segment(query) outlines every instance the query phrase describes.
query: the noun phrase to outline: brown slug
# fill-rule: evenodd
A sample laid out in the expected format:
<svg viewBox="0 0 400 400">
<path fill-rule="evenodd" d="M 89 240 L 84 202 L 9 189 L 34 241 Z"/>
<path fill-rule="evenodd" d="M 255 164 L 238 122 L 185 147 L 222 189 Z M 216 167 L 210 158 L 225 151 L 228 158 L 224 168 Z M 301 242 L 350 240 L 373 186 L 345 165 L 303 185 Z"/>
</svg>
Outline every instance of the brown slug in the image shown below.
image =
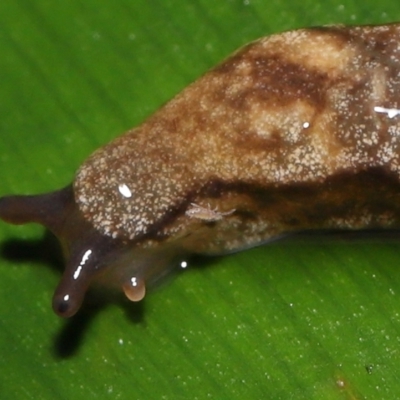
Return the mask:
<svg viewBox="0 0 400 400">
<path fill-rule="evenodd" d="M 15 224 L 38 222 L 58 236 L 66 258 L 66 268 L 53 300 L 53 308 L 58 315 L 69 317 L 77 312 L 90 285 L 94 282 L 122 289 L 130 300 L 137 301 L 144 298 L 146 287 L 168 271 L 191 254 L 223 254 L 248 248 L 292 232 L 314 229 L 400 228 L 400 23 L 380 26 L 334 26 L 296 30 L 259 39 L 242 48 L 180 93 L 141 125 L 96 151 L 80 167 L 72 184 L 57 192 L 33 196 L 8 196 L 0 199 L 0 219 Z"/>
</svg>

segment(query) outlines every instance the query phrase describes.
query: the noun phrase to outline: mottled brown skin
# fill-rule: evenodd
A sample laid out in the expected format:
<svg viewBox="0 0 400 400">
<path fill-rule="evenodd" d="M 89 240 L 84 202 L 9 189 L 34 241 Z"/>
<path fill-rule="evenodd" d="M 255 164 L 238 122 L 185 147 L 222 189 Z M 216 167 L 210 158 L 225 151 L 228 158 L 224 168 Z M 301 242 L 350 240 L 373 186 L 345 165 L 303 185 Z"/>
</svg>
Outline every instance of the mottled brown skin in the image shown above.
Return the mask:
<svg viewBox="0 0 400 400">
<path fill-rule="evenodd" d="M 400 124 L 400 24 L 382 26 L 347 27 L 336 26 L 293 31 L 261 39 L 246 46 L 191 85 L 141 125 L 96 151 L 81 167 L 72 186 L 57 193 L 61 200 L 51 217 L 44 218 L 40 211 L 42 196 L 33 198 L 13 197 L 0 200 L 0 217 L 12 223 L 39 222 L 50 228 L 61 239 L 67 260 L 67 267 L 52 303 L 59 315 L 70 316 L 77 311 L 92 280 L 121 287 L 132 301 L 144 297 L 146 285 L 158 279 L 167 269 L 191 253 L 218 254 L 244 249 L 292 232 L 315 229 L 400 228 L 399 188 Z"/>
</svg>

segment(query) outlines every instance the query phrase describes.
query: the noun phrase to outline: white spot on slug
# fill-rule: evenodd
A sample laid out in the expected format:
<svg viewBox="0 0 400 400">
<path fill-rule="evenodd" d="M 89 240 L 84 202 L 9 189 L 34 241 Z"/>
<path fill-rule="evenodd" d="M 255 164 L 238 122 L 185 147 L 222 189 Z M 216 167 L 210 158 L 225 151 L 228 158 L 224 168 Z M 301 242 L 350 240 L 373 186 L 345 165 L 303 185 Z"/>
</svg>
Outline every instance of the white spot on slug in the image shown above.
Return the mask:
<svg viewBox="0 0 400 400">
<path fill-rule="evenodd" d="M 128 198 L 132 197 L 132 193 L 128 186 L 125 184 L 119 184 L 118 188 L 120 193 L 125 197 Z"/>
<path fill-rule="evenodd" d="M 379 113 L 383 113 L 387 114 L 390 119 L 391 119 L 399 115 L 400 115 L 400 109 L 392 108 L 388 108 L 377 106 L 375 106 L 374 109 L 375 112 Z"/>
<path fill-rule="evenodd" d="M 82 257 L 81 261 L 79 265 L 75 271 L 73 275 L 74 280 L 78 279 L 84 265 L 85 265 L 89 258 L 92 253 L 92 249 L 91 251 L 90 249 L 86 251 Z"/>
<path fill-rule="evenodd" d="M 82 258 L 82 260 L 80 264 L 82 266 L 86 263 L 92 253 L 92 250 L 87 250 L 84 254 Z"/>
<path fill-rule="evenodd" d="M 131 277 L 131 280 L 130 278 L 132 286 L 135 287 L 138 285 L 137 278 L 135 277 Z"/>
<path fill-rule="evenodd" d="M 187 261 L 182 261 L 180 264 L 181 268 L 187 268 L 188 264 Z"/>
<path fill-rule="evenodd" d="M 70 294 L 68 294 L 64 296 L 63 299 L 65 301 L 69 301 L 70 296 L 68 295 Z"/>
<path fill-rule="evenodd" d="M 76 280 L 79 276 L 81 272 L 82 268 L 82 267 L 80 264 L 77 269 L 75 271 L 73 277 Z"/>
</svg>

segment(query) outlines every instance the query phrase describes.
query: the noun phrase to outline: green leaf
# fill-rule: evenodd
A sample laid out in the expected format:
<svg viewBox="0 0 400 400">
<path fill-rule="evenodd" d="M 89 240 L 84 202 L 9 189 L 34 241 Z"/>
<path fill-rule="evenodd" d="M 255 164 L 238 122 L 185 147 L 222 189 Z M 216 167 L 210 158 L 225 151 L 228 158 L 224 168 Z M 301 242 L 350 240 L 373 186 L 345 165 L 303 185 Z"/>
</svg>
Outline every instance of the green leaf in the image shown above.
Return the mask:
<svg viewBox="0 0 400 400">
<path fill-rule="evenodd" d="M 0 291 L 1 399 L 71 399 L 104 398 L 127 399 L 389 399 L 400 398 L 398 371 L 400 338 L 400 283 L 398 242 L 384 234 L 354 240 L 347 237 L 314 236 L 285 240 L 227 257 L 200 261 L 197 266 L 148 296 L 142 305 L 109 302 L 65 322 L 51 312 L 50 301 L 62 267 L 54 252 L 54 244 L 38 226 L 1 226 Z M 399 19 L 400 7 L 395 1 L 354 0 L 350 2 L 298 0 L 287 2 L 267 2 L 260 0 L 135 1 L 73 0 L 66 2 L 7 0 L 0 3 L 0 130 L 0 193 L 37 193 L 58 189 L 71 181 L 78 166 L 95 148 L 139 123 L 189 83 L 246 42 L 271 33 L 304 26 L 338 23 L 383 23 Z"/>
</svg>

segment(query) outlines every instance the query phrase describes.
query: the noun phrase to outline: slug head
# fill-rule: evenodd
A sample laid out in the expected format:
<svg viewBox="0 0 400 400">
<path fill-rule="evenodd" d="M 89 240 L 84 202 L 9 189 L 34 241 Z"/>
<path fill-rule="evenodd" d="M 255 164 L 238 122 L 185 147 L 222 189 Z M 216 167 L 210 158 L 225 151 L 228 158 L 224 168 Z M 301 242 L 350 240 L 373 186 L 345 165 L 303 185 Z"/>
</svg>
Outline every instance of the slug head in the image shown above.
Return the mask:
<svg viewBox="0 0 400 400">
<path fill-rule="evenodd" d="M 83 217 L 75 202 L 72 186 L 68 186 L 61 190 L 46 194 L 30 196 L 8 196 L 0 198 L 0 219 L 12 224 L 39 223 L 51 231 L 59 239 L 66 261 L 65 270 L 53 297 L 53 309 L 59 316 L 66 317 L 73 316 L 79 309 L 84 299 L 85 294 L 91 284 L 95 282 L 113 289 L 122 288 L 128 299 L 135 301 L 141 300 L 145 294 L 145 283 L 153 282 L 161 275 L 166 272 L 165 267 L 176 253 L 172 250 L 166 252 L 170 257 L 160 257 L 157 252 L 141 251 L 134 250 L 130 243 L 101 234 Z"/>
</svg>

